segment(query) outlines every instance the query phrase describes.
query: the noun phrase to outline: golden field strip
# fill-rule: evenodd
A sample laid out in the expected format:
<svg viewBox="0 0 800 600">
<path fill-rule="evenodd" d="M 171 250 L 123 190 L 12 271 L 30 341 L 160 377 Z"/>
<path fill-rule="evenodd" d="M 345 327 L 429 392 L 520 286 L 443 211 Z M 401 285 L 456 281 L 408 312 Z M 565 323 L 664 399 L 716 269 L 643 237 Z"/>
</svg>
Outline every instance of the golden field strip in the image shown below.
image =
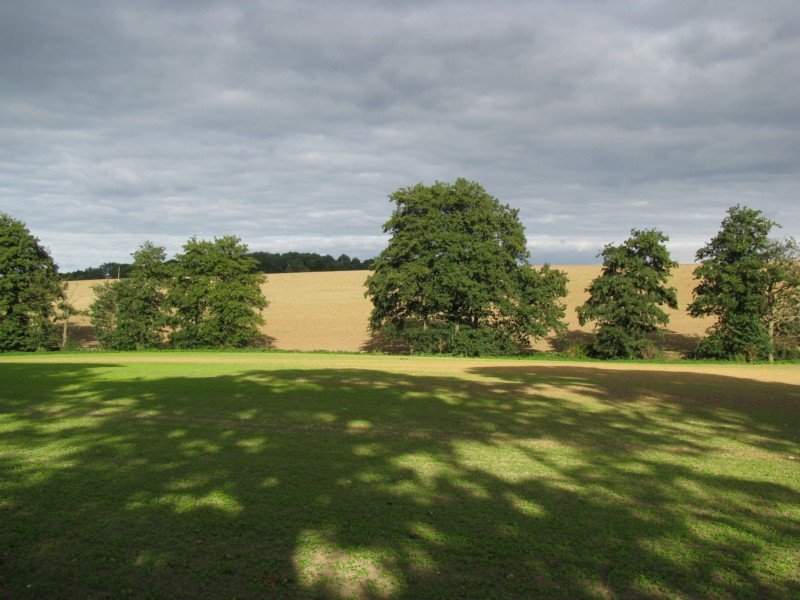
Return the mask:
<svg viewBox="0 0 800 600">
<path fill-rule="evenodd" d="M 362 351 L 373 348 L 367 328 L 371 304 L 364 294 L 364 283 L 369 271 L 349 271 L 341 272 L 297 273 L 268 275 L 263 291 L 270 304 L 264 314 L 265 322 L 262 331 L 271 341 L 274 348 L 288 350 Z M 691 349 L 712 321 L 708 319 L 695 319 L 686 315 L 686 307 L 692 298 L 692 291 L 696 284 L 693 277 L 694 265 L 682 265 L 673 272 L 670 284 L 677 289 L 679 308 L 675 311 L 669 310 L 670 321 L 660 345 L 668 351 L 681 351 Z M 565 343 L 585 339 L 592 330 L 591 324 L 581 328 L 574 309 L 585 301 L 588 295 L 585 290 L 600 271 L 600 265 L 557 266 L 569 276 L 566 320 L 569 327 Z M 86 310 L 94 298 L 93 287 L 102 281 L 78 281 L 69 283 L 69 297 L 77 309 Z M 93 337 L 88 316 L 78 316 L 71 319 L 73 339 L 92 345 Z M 534 347 L 539 350 L 550 350 L 564 346 L 553 339 L 539 340 Z"/>
</svg>

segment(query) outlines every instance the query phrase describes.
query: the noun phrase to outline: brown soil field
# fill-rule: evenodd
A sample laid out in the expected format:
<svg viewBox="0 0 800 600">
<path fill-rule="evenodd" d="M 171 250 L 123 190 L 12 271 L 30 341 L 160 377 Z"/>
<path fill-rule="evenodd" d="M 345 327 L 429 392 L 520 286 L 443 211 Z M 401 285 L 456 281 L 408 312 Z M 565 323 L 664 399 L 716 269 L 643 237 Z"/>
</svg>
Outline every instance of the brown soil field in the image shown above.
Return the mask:
<svg viewBox="0 0 800 600">
<path fill-rule="evenodd" d="M 270 274 L 263 290 L 270 304 L 264 314 L 266 323 L 261 330 L 276 349 L 299 350 L 358 351 L 376 349 L 367 330 L 367 323 L 372 304 L 364 296 L 367 271 Z M 670 320 L 668 328 L 656 338 L 658 345 L 668 352 L 680 352 L 692 349 L 712 321 L 708 319 L 693 319 L 686 314 L 686 306 L 691 300 L 695 282 L 693 277 L 694 265 L 681 265 L 673 274 L 670 284 L 677 289 L 679 308 L 675 311 L 669 310 Z M 588 340 L 592 330 L 591 324 L 579 327 L 575 309 L 588 298 L 585 290 L 601 270 L 597 265 L 557 266 L 569 276 L 566 319 L 568 331 L 563 340 L 548 339 L 539 341 L 533 346 L 539 350 L 563 349 L 572 343 Z M 69 283 L 69 298 L 78 310 L 85 310 L 91 304 L 94 294 L 92 287 L 101 281 L 79 281 Z M 78 316 L 71 320 L 70 337 L 85 345 L 93 345 L 94 341 L 88 316 Z"/>
</svg>

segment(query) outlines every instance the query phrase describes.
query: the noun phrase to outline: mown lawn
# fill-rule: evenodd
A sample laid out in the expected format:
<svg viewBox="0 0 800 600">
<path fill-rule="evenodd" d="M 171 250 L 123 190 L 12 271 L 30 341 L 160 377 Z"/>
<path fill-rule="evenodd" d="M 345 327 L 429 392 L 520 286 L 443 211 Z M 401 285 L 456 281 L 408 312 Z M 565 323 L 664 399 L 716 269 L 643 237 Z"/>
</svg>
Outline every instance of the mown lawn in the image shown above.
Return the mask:
<svg viewBox="0 0 800 600">
<path fill-rule="evenodd" d="M 715 366 L 619 365 L 304 354 L 98 354 L 0 358 L 0 597 L 475 597 L 800 597 L 800 366 Z"/>
</svg>

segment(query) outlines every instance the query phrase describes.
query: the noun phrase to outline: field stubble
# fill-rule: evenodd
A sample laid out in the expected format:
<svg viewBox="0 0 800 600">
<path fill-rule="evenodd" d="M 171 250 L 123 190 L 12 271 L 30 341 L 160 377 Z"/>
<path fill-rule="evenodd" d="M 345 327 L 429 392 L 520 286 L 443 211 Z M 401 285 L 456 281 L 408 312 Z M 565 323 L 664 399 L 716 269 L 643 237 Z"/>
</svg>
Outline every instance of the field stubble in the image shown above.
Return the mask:
<svg viewBox="0 0 800 600">
<path fill-rule="evenodd" d="M 364 294 L 367 271 L 271 274 L 263 289 L 270 304 L 264 314 L 265 322 L 262 331 L 276 349 L 291 350 L 361 351 L 372 347 L 367 327 L 371 304 Z M 663 335 L 658 336 L 657 344 L 669 352 L 681 352 L 692 349 L 712 320 L 690 318 L 685 309 L 692 298 L 692 290 L 696 284 L 693 275 L 694 265 L 681 265 L 673 274 L 670 284 L 677 289 L 679 309 L 667 310 L 671 320 Z M 594 265 L 558 266 L 569 276 L 566 319 L 568 330 L 565 339 L 559 342 L 552 338 L 537 341 L 533 347 L 538 350 L 563 349 L 571 343 L 586 341 L 592 330 L 592 325 L 580 326 L 574 309 L 588 298 L 585 290 L 600 271 L 600 267 Z M 83 310 L 89 307 L 94 296 L 92 288 L 98 281 L 70 282 L 69 294 L 76 307 Z M 72 337 L 83 343 L 92 344 L 94 339 L 88 317 L 80 316 L 72 319 Z"/>
</svg>

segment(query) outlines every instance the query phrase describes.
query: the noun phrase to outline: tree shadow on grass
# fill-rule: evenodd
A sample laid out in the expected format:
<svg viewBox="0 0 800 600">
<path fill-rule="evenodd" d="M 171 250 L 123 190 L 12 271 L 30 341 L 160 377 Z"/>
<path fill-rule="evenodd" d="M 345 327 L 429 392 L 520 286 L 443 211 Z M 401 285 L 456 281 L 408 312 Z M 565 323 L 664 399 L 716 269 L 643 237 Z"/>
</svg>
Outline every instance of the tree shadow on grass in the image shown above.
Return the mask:
<svg viewBox="0 0 800 600">
<path fill-rule="evenodd" d="M 667 329 L 661 330 L 653 334 L 652 338 L 658 347 L 666 351 L 679 353 L 682 355 L 687 355 L 694 351 L 702 338 L 701 336 L 682 333 Z"/>
<path fill-rule="evenodd" d="M 695 349 L 701 338 L 698 336 L 686 334 L 666 329 L 658 331 L 648 336 L 658 349 L 671 353 L 686 355 Z M 588 346 L 594 341 L 595 333 L 575 329 L 566 332 L 562 335 L 548 340 L 552 350 L 558 352 L 564 352 L 575 346 Z"/>
<path fill-rule="evenodd" d="M 593 333 L 575 329 L 567 331 L 556 337 L 549 339 L 548 341 L 552 350 L 556 352 L 564 352 L 575 346 L 587 346 L 592 342 L 595 337 Z"/>
<path fill-rule="evenodd" d="M 800 592 L 793 560 L 800 531 L 799 482 L 781 453 L 798 451 L 799 387 L 696 373 L 632 372 L 566 366 L 474 367 L 469 378 L 415 376 L 376 370 L 241 370 L 220 366 L 175 365 L 176 376 L 154 378 L 143 365 L 71 365 L 0 363 L 2 420 L 0 554 L 0 594 L 8 596 L 112 596 L 362 597 L 683 596 L 790 597 Z"/>
<path fill-rule="evenodd" d="M 70 323 L 68 329 L 68 340 L 75 344 L 83 347 L 96 346 L 97 344 L 96 338 L 94 332 L 94 328 L 90 325 L 82 325 Z"/>
<path fill-rule="evenodd" d="M 258 348 L 269 349 L 274 349 L 275 347 L 276 338 L 267 334 L 260 332 L 256 337 L 254 346 Z"/>
<path fill-rule="evenodd" d="M 360 346 L 359 351 L 364 352 L 372 352 L 398 354 L 409 354 L 409 347 L 404 344 L 388 340 L 384 334 L 378 333 L 369 333 L 368 339 Z"/>
</svg>

